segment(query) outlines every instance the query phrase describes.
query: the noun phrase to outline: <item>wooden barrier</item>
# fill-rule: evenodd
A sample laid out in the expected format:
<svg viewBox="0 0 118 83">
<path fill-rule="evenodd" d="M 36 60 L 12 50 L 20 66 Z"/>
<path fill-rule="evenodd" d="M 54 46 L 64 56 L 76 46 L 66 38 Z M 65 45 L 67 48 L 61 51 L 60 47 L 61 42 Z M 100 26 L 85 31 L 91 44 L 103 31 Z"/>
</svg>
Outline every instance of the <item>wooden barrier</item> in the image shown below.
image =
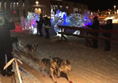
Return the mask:
<svg viewBox="0 0 118 83">
<path fill-rule="evenodd" d="M 85 38 L 86 42 L 86 46 L 90 45 L 91 47 L 91 44 L 89 40 L 87 40 L 91 38 L 92 39 L 99 39 L 113 41 L 118 41 L 118 39 L 114 38 L 108 38 L 101 36 L 97 37 L 90 35 L 87 34 L 91 32 L 105 33 L 118 34 L 118 30 L 103 30 L 105 29 L 94 30 L 89 28 L 83 27 L 82 28 L 76 27 L 63 26 L 59 26 L 59 27 L 61 30 L 62 31 L 58 33 L 61 34 L 61 42 L 63 39 L 67 41 L 67 39 L 64 35 L 76 36 L 77 37 L 81 38 Z M 84 34 L 77 35 L 72 33 L 66 32 L 68 29 L 73 30 L 79 30 L 81 32 L 86 33 Z"/>
<path fill-rule="evenodd" d="M 76 27 L 64 26 L 59 26 L 59 28 L 64 29 L 66 29 L 77 30 L 89 32 L 93 32 L 106 33 L 118 34 L 118 30 L 105 30 L 103 29 L 95 30 L 88 28 L 84 27 L 78 28 L 80 27 Z"/>
</svg>

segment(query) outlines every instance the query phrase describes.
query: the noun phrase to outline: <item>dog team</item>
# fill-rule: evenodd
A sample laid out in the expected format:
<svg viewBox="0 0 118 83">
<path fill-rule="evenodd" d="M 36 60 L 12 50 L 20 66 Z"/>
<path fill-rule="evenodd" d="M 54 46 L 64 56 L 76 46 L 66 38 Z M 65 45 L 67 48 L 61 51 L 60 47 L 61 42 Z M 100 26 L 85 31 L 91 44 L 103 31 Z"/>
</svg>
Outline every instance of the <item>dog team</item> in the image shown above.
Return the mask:
<svg viewBox="0 0 118 83">
<path fill-rule="evenodd" d="M 69 72 L 73 71 L 72 70 L 70 62 L 68 60 L 64 60 L 58 57 L 51 57 L 51 56 L 48 58 L 43 58 L 38 61 L 40 63 L 38 63 L 42 70 L 41 70 L 44 77 L 45 75 L 45 70 L 49 71 L 51 77 L 54 82 L 54 83 L 58 83 L 57 82 L 55 78 L 55 76 L 59 78 L 61 74 L 61 72 L 65 73 L 67 76 L 67 81 L 68 79 L 69 83 L 72 83 L 69 76 Z M 22 44 L 21 46 L 21 42 L 20 40 L 19 42 L 17 37 L 12 37 L 12 44 L 15 44 L 18 50 L 18 46 L 22 47 L 24 50 L 26 56 L 28 56 L 28 52 L 30 52 L 33 59 L 35 56 L 36 55 L 34 55 L 38 47 L 38 45 L 39 44 L 35 43 L 31 45 L 32 44 L 27 44 L 23 46 Z"/>
</svg>

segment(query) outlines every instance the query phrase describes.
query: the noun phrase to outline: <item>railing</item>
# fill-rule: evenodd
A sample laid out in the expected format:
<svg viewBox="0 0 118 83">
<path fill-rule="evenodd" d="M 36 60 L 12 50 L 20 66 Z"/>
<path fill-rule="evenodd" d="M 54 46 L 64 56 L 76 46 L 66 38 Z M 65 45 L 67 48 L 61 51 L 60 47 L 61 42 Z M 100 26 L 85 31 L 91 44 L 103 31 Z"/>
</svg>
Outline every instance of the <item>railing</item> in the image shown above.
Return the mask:
<svg viewBox="0 0 118 83">
<path fill-rule="evenodd" d="M 118 34 L 118 30 L 103 30 L 105 29 L 94 30 L 89 28 L 83 27 L 82 28 L 76 27 L 63 26 L 59 26 L 59 27 L 61 30 L 62 31 L 58 33 L 61 34 L 61 41 L 64 40 L 68 41 L 67 40 L 67 38 L 63 35 L 77 36 L 75 37 L 84 38 L 86 39 L 86 45 L 89 45 L 87 44 L 91 45 L 90 41 L 87 39 L 98 39 L 107 40 L 114 41 L 118 41 L 118 39 L 116 38 L 108 38 L 101 36 L 96 37 L 88 34 L 91 32 L 96 32 L 101 33 L 105 33 Z M 83 34 L 77 35 L 66 31 L 69 29 L 72 30 L 78 30 L 82 33 L 85 33 Z"/>
</svg>

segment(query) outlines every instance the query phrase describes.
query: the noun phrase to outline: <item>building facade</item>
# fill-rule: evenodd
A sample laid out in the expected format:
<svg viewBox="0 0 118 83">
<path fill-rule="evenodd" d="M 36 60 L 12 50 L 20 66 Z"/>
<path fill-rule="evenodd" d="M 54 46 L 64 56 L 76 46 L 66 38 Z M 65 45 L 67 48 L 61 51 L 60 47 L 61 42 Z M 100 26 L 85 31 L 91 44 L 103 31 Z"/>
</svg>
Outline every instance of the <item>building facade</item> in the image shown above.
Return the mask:
<svg viewBox="0 0 118 83">
<path fill-rule="evenodd" d="M 51 9 L 57 10 L 58 9 L 62 10 L 63 11 L 67 12 L 68 16 L 69 15 L 75 12 L 80 12 L 78 13 L 84 14 L 85 11 L 88 11 L 88 6 L 83 4 L 71 2 L 67 1 L 59 0 L 51 0 Z"/>
<path fill-rule="evenodd" d="M 0 0 L 0 10 L 5 10 L 7 15 L 11 17 L 19 18 L 24 15 L 27 15 L 29 11 L 30 12 L 33 12 L 38 9 L 40 8 L 40 9 L 43 14 L 43 15 L 47 15 L 50 16 L 51 14 L 51 10 L 52 8 L 55 12 L 58 8 L 59 9 L 63 11 L 67 12 L 68 16 L 69 15 L 74 12 L 81 12 L 79 13 L 84 14 L 84 11 L 87 11 L 88 9 L 87 5 L 76 3 L 70 2 L 59 0 Z"/>
</svg>

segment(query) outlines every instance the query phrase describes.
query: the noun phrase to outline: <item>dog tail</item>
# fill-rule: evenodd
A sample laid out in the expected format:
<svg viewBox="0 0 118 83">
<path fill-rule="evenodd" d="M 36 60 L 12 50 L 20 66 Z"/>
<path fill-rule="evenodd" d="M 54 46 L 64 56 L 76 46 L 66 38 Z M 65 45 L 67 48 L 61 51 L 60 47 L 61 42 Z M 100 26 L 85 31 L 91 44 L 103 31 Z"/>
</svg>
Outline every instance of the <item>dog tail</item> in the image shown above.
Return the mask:
<svg viewBox="0 0 118 83">
<path fill-rule="evenodd" d="M 20 47 L 24 47 L 25 46 L 21 45 L 21 41 L 19 41 L 19 45 Z"/>
</svg>

